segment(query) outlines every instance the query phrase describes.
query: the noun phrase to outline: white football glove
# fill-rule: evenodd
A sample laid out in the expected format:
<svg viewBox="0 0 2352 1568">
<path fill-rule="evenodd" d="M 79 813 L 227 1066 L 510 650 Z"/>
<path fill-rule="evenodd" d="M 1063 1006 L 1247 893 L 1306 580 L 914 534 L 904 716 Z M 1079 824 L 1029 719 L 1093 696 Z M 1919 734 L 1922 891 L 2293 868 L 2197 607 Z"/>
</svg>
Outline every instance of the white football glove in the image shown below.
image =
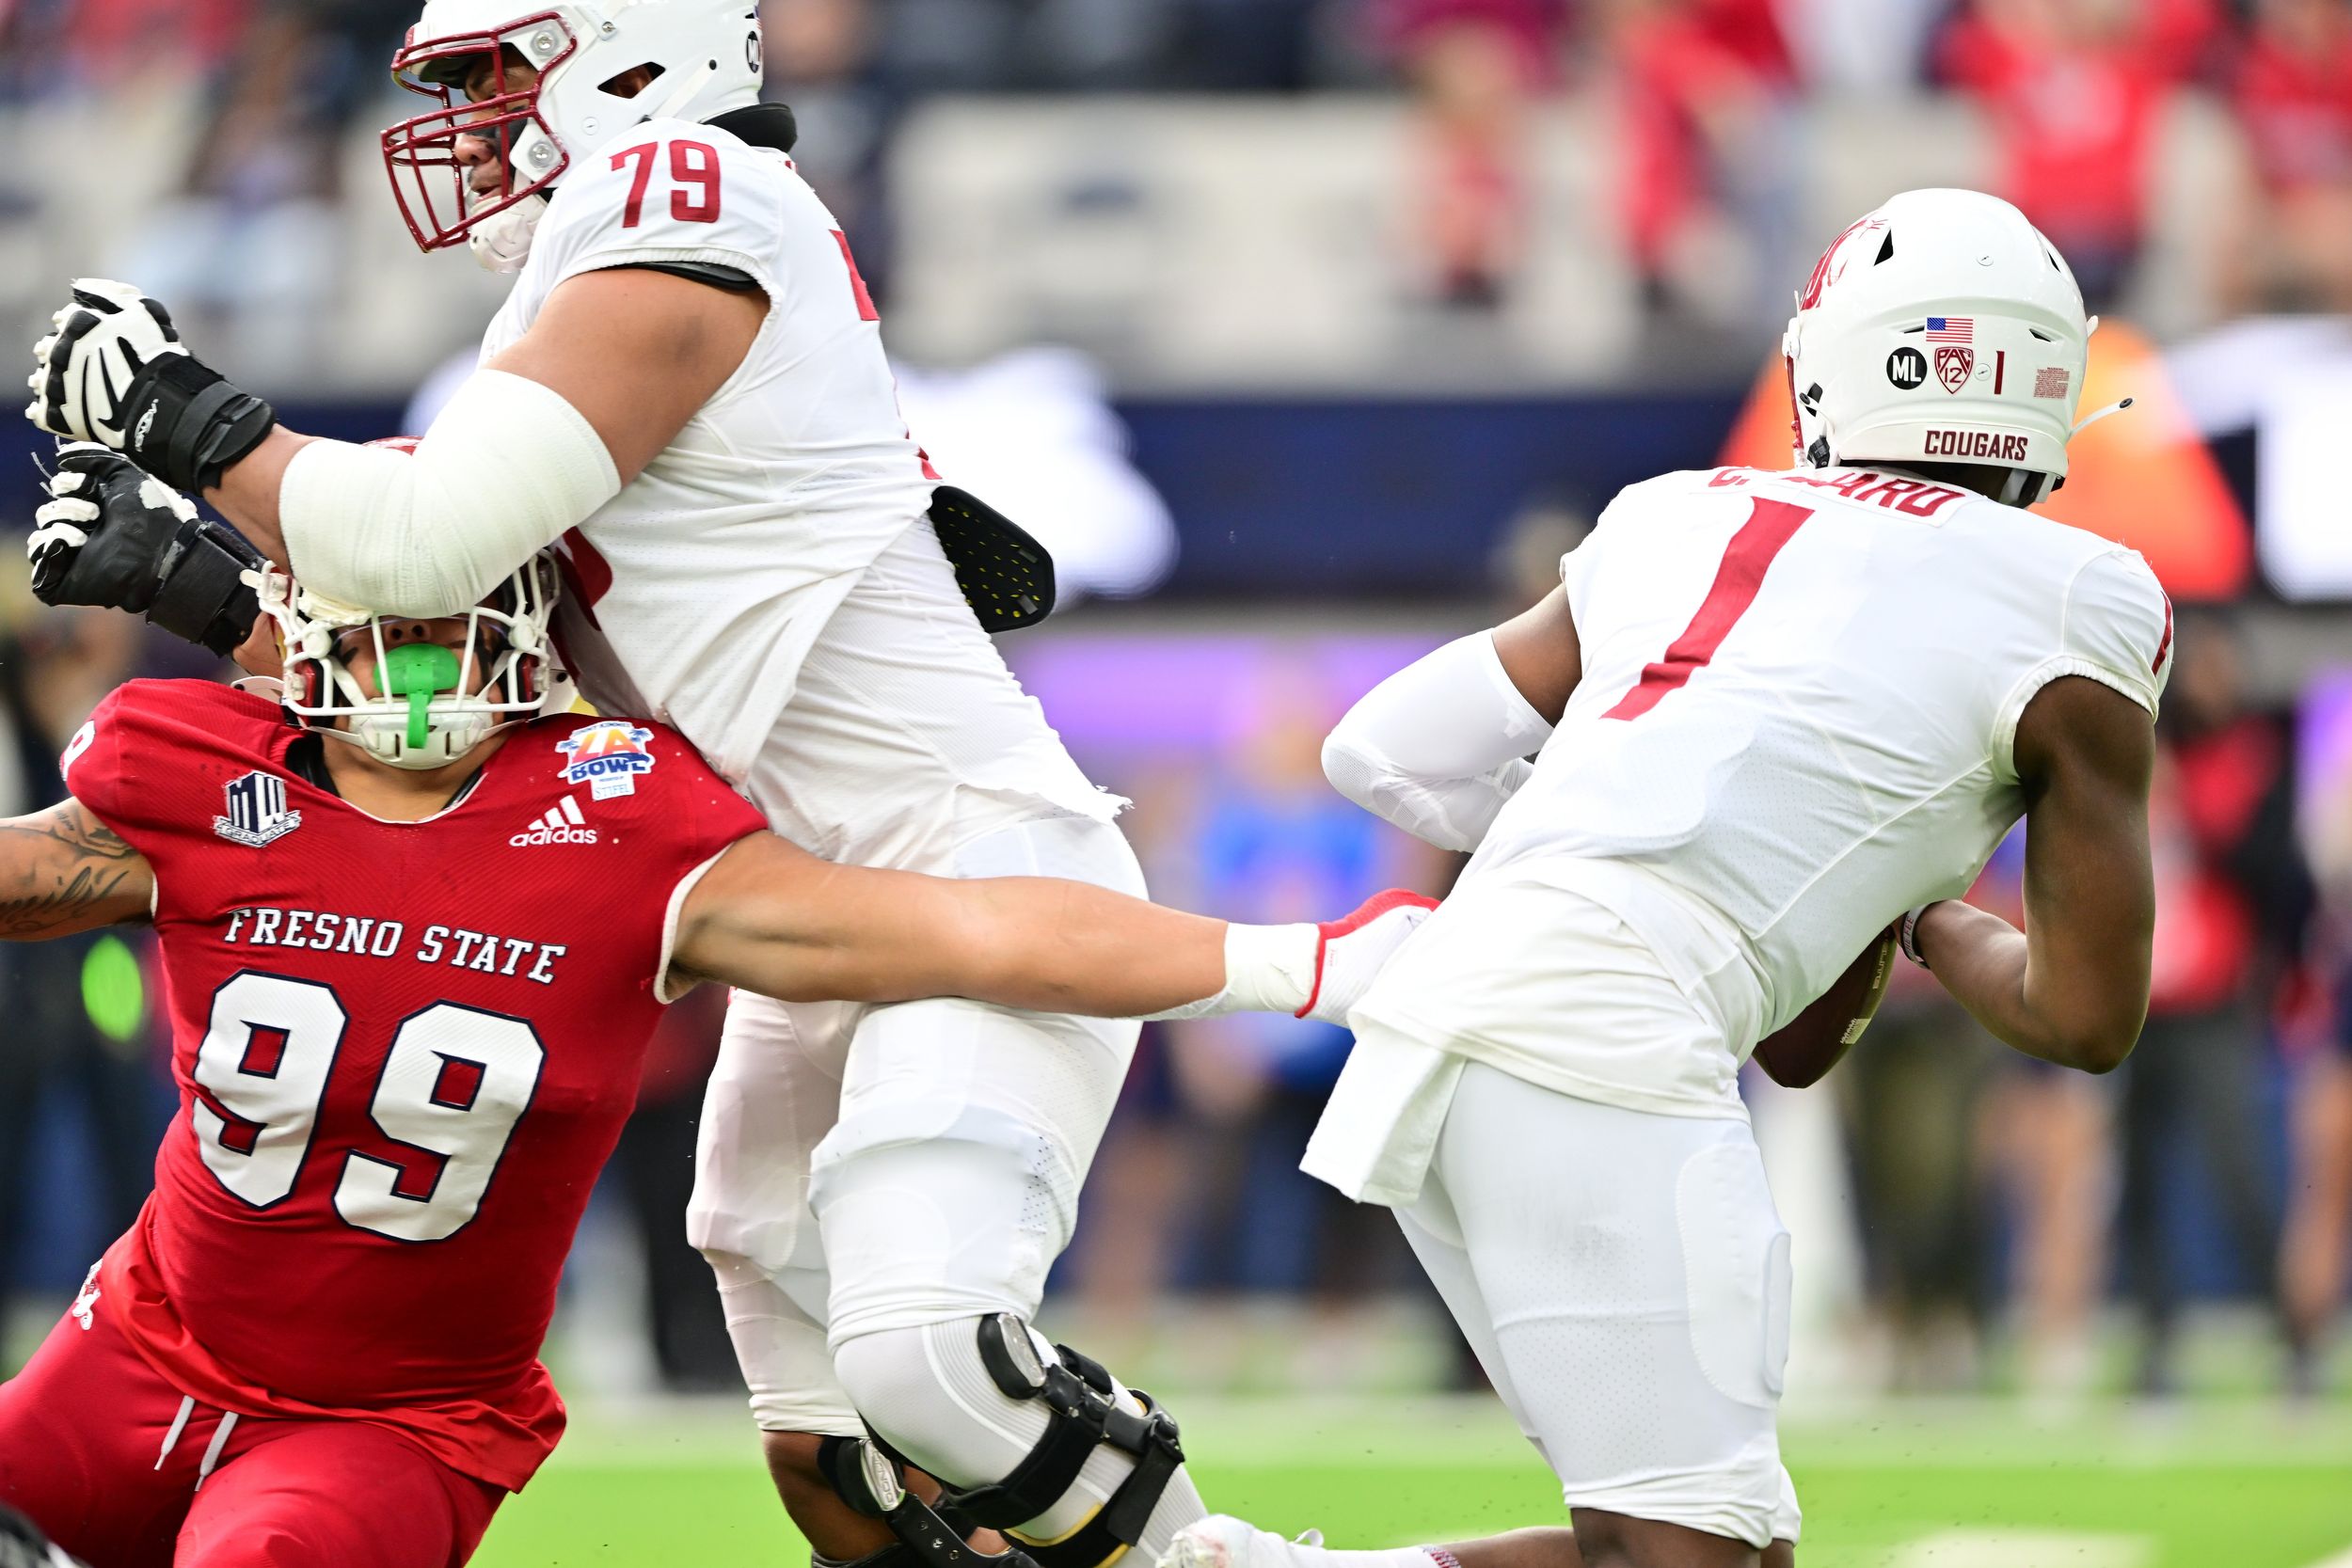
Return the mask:
<svg viewBox="0 0 2352 1568">
<path fill-rule="evenodd" d="M 98 442 L 118 452 L 132 444 L 124 411 L 134 380 L 146 366 L 167 355 L 186 355 L 166 309 L 132 285 L 98 278 L 81 278 L 72 285 L 72 301 L 52 317 L 56 330 L 36 344 L 36 368 L 28 382 L 35 395 L 26 414 L 40 429 L 66 439 Z"/>
<path fill-rule="evenodd" d="M 1216 995 L 1148 1017 L 1158 1020 L 1179 1020 L 1252 1011 L 1283 1013 L 1342 1025 L 1394 952 L 1437 905 L 1433 899 L 1405 890 L 1390 890 L 1373 897 L 1343 919 L 1316 925 L 1254 926 L 1229 923 L 1226 938 L 1227 984 Z"/>
<path fill-rule="evenodd" d="M 125 456 L 178 491 L 197 494 L 219 484 L 224 472 L 266 439 L 277 422 L 267 402 L 242 390 L 195 357 L 181 341 L 166 308 L 129 284 L 85 277 L 74 284 L 72 301 L 53 318 L 57 330 L 36 345 L 36 368 L 29 383 L 36 396 L 26 413 L 36 425 L 65 439 L 95 442 Z"/>
<path fill-rule="evenodd" d="M 1306 1002 L 1294 1015 L 1344 1026 L 1351 1011 L 1368 990 L 1393 954 L 1438 906 L 1438 901 L 1406 890 L 1391 889 L 1374 896 L 1343 919 L 1318 925 L 1315 973 Z"/>
</svg>

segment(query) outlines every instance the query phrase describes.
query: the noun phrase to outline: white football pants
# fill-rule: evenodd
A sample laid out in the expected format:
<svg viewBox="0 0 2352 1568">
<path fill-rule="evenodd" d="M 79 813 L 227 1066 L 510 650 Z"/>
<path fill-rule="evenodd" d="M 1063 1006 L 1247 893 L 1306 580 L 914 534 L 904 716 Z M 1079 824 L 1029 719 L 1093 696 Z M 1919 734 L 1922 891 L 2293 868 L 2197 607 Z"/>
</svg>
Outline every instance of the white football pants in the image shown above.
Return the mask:
<svg viewBox="0 0 2352 1568">
<path fill-rule="evenodd" d="M 1687 1527 L 1758 1545 L 1798 1537 L 1801 1514 L 1779 1454 L 1775 1419 L 1787 1354 L 1790 1276 L 1789 1239 L 1775 1212 L 1755 1140 L 1745 1120 L 1673 1117 L 1570 1098 L 1472 1061 L 1458 1081 L 1420 1199 L 1397 1212 L 1402 1227 L 1513 1416 L 1560 1479 L 1565 1503 Z"/>
<path fill-rule="evenodd" d="M 947 999 L 890 1006 L 788 1005 L 738 992 L 707 1095 L 688 1234 L 713 1264 L 757 1424 L 768 1430 L 860 1436 L 865 1426 L 834 1370 L 834 1353 L 850 1338 L 1010 1311 L 1032 1320 L 1051 1264 L 1072 1238 L 1078 1195 L 1134 1053 L 1137 1023 L 1037 1014 Z M 1145 884 L 1132 851 L 1116 827 L 1073 816 L 1022 823 L 978 838 L 955 854 L 957 876 L 1063 876 L 1142 897 Z"/>
</svg>

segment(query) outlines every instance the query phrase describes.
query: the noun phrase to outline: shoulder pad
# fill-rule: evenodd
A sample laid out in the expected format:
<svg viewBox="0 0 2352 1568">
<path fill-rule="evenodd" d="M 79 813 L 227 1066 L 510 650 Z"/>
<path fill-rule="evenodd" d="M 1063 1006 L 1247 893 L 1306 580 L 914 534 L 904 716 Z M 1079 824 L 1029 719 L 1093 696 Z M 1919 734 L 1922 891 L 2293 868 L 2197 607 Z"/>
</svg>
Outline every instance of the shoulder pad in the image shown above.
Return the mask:
<svg viewBox="0 0 2352 1568">
<path fill-rule="evenodd" d="M 757 280 L 745 271 L 717 263 L 680 261 L 642 261 L 622 264 L 641 269 L 676 277 L 731 293 L 749 293 L 757 291 L 760 286 Z"/>
<path fill-rule="evenodd" d="M 534 238 L 534 263 L 544 250 L 555 281 L 584 272 L 634 263 L 688 262 L 729 268 L 764 287 L 771 283 L 773 238 L 783 218 L 783 167 L 778 155 L 749 147 L 721 129 L 674 120 L 658 120 L 610 140 L 568 172 Z"/>
<path fill-rule="evenodd" d="M 216 780 L 240 766 L 267 767 L 269 745 L 286 727 L 281 710 L 269 701 L 208 680 L 132 680 L 109 695 L 68 745 L 60 759 L 61 774 L 70 793 L 136 845 L 139 828 L 169 819 L 187 788 L 216 790 Z"/>
</svg>

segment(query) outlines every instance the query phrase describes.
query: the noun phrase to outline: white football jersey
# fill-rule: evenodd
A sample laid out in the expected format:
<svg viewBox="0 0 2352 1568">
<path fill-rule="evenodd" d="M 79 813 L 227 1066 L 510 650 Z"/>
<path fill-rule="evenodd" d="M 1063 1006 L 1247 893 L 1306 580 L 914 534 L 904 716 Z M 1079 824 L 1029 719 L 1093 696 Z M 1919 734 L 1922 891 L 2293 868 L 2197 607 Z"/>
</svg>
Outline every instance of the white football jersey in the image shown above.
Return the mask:
<svg viewBox="0 0 2352 1568">
<path fill-rule="evenodd" d="M 608 711 L 649 714 L 675 725 L 788 836 L 823 854 L 904 862 L 907 846 L 944 828 L 967 834 L 1041 809 L 1108 818 L 1119 804 L 1086 781 L 967 610 L 924 519 L 938 478 L 901 419 L 874 308 L 840 228 L 783 151 L 750 145 L 716 126 L 660 119 L 610 141 L 567 173 L 537 229 L 529 261 L 483 342 L 485 361 L 521 339 L 559 285 L 582 273 L 644 262 L 710 263 L 747 273 L 767 293 L 771 311 L 742 365 L 640 477 L 564 539 L 572 577 L 557 628 L 566 659 L 590 701 Z M 781 743 L 812 655 L 824 648 L 834 674 L 821 721 Z M 870 614 L 839 613 L 887 552 L 897 562 L 891 583 L 866 582 Z M 958 827 L 951 795 L 987 796 Z"/>
<path fill-rule="evenodd" d="M 2074 674 L 2102 682 L 2154 713 L 2170 665 L 2171 609 L 2138 555 L 2090 533 L 1926 481 L 1862 468 L 1772 473 L 1736 468 L 1671 474 L 1624 490 L 1562 570 L 1582 655 L 1581 680 L 1528 781 L 1500 815 L 1452 897 L 1359 1010 L 1413 1037 L 1552 1082 L 1563 1090 L 1661 1109 L 1731 1108 L 1737 1062 L 1820 994 L 1888 924 L 1911 907 L 1963 894 L 2025 807 L 2011 747 L 2026 705 L 2050 680 Z M 1605 908 L 1633 932 L 1725 1037 L 1695 1059 L 1687 1042 L 1585 1041 L 1547 1027 L 1578 980 L 1532 888 L 1549 888 Z M 1470 987 L 1448 980 L 1450 946 L 1486 978 Z"/>
</svg>

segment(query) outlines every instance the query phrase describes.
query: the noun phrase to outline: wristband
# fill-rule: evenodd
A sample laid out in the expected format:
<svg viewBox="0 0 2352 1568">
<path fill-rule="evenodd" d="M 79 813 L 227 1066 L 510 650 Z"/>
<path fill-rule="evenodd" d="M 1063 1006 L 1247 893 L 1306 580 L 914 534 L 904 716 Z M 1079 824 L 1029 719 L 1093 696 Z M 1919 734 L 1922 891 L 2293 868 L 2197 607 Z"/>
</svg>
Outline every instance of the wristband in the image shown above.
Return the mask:
<svg viewBox="0 0 2352 1568">
<path fill-rule="evenodd" d="M 1322 937 L 1315 925 L 1253 926 L 1229 922 L 1224 943 L 1227 975 L 1225 987 L 1213 996 L 1147 1016 L 1151 1021 L 1175 1021 L 1241 1012 L 1269 1012 L 1303 1017 L 1314 995 Z"/>
<path fill-rule="evenodd" d="M 1902 916 L 1898 927 L 1898 945 L 1903 956 L 1924 970 L 1931 969 L 1917 943 L 1916 930 L 1919 920 L 1927 909 L 1933 907 L 1932 903 L 1913 908 Z"/>
<path fill-rule="evenodd" d="M 184 352 L 155 356 L 134 376 L 124 401 L 122 416 L 127 455 L 146 471 L 180 491 L 195 494 L 217 486 L 225 470 L 256 449 L 277 424 L 271 404 L 242 390 Z"/>
<path fill-rule="evenodd" d="M 249 636 L 261 610 L 258 592 L 245 580 L 246 573 L 263 568 L 265 561 L 242 535 L 206 520 L 195 519 L 183 524 L 172 540 L 159 569 L 159 582 L 146 617 L 153 626 L 225 657 Z"/>
</svg>

